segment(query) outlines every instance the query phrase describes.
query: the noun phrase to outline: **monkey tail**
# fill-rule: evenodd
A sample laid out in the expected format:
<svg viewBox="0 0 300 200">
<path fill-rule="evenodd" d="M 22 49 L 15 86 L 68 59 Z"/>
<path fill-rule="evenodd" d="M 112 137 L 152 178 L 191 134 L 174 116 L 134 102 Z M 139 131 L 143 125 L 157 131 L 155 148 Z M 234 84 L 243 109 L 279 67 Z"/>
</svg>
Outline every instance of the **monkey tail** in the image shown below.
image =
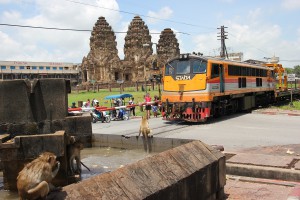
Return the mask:
<svg viewBox="0 0 300 200">
<path fill-rule="evenodd" d="M 81 161 L 80 162 L 88 171 L 92 171 Z"/>
<path fill-rule="evenodd" d="M 46 197 L 50 190 L 49 185 L 46 181 L 43 181 L 40 183 L 35 187 L 29 190 L 28 191 L 28 195 L 29 195 L 33 198 L 31 199 L 36 199 L 40 197 Z"/>
</svg>

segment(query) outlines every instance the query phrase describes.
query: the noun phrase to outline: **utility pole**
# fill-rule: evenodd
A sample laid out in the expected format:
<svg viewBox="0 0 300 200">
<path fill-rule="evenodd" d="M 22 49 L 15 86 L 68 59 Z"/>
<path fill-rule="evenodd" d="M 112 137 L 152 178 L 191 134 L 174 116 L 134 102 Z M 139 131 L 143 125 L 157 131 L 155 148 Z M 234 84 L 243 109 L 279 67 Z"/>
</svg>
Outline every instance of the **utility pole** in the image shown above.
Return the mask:
<svg viewBox="0 0 300 200">
<path fill-rule="evenodd" d="M 229 39 L 226 37 L 228 36 L 227 33 L 229 32 L 225 32 L 225 28 L 229 28 L 228 27 L 222 26 L 220 28 L 216 28 L 221 30 L 222 31 L 217 34 L 221 34 L 216 37 L 221 37 L 217 40 L 221 40 L 221 48 L 220 57 L 223 58 L 227 58 L 228 60 L 228 55 L 225 43 L 225 39 Z"/>
</svg>

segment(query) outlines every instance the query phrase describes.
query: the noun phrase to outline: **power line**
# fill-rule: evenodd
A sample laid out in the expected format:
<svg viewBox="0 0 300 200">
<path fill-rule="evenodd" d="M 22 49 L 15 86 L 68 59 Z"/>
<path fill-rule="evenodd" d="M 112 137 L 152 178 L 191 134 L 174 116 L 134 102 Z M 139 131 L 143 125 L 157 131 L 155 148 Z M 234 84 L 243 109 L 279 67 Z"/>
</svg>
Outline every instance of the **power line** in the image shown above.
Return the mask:
<svg viewBox="0 0 300 200">
<path fill-rule="evenodd" d="M 86 32 L 90 32 L 93 30 L 82 29 L 78 29 L 62 28 L 51 27 L 35 26 L 24 25 L 10 24 L 5 24 L 1 23 L 0 25 L 3 26 L 9 26 L 14 27 L 27 28 L 42 29 L 53 30 L 68 31 L 79 31 Z"/>
<path fill-rule="evenodd" d="M 248 43 L 244 42 L 246 44 L 251 47 L 256 49 L 266 54 L 271 55 L 270 53 L 256 47 Z M 229 34 L 233 37 L 237 39 L 237 36 L 234 35 L 230 33 L 227 34 Z"/>
<path fill-rule="evenodd" d="M 179 24 L 190 26 L 204 28 L 211 29 L 215 29 L 215 28 L 204 26 L 202 26 L 194 24 L 183 22 L 181 22 L 173 20 L 169 20 L 156 17 L 148 16 L 149 15 L 144 15 L 136 13 L 126 11 L 114 9 L 101 6 L 85 3 L 72 0 L 64 0 L 66 1 L 77 4 L 88 6 L 100 8 L 116 12 L 128 14 L 136 16 L 137 15 L 144 17 L 153 19 L 163 21 Z"/>
<path fill-rule="evenodd" d="M 22 28 L 28 28 L 39 29 L 52 30 L 67 31 L 71 31 L 86 32 L 90 32 L 93 30 L 85 29 L 80 29 L 64 28 L 51 27 L 37 26 L 24 25 L 12 24 L 0 23 L 0 26 L 8 26 Z M 174 32 L 177 33 L 183 34 L 190 35 L 189 33 L 181 32 Z M 118 31 L 114 31 L 114 33 L 128 33 L 126 32 Z M 149 33 L 152 34 L 160 34 L 162 33 L 158 33 L 154 32 L 155 33 Z"/>
</svg>

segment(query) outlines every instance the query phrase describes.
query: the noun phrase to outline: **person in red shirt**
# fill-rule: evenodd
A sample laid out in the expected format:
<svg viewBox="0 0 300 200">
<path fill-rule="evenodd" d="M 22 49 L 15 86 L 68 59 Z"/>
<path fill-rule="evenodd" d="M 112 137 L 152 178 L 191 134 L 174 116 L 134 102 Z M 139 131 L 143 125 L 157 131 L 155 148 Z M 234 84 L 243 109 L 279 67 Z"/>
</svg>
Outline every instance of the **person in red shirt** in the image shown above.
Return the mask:
<svg viewBox="0 0 300 200">
<path fill-rule="evenodd" d="M 151 118 L 150 117 L 151 104 L 150 106 L 150 104 L 146 104 L 147 119 Z M 147 93 L 145 97 L 145 101 L 146 103 L 151 102 L 151 98 L 149 93 Z"/>
</svg>

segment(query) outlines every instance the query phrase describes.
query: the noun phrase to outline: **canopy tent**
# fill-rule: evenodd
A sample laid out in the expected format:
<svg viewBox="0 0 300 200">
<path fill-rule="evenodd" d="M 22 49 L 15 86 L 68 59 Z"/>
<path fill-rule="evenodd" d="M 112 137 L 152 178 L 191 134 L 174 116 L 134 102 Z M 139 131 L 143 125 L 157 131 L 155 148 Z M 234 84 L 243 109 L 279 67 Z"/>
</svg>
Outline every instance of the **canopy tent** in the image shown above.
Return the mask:
<svg viewBox="0 0 300 200">
<path fill-rule="evenodd" d="M 133 96 L 130 94 L 116 94 L 114 95 L 110 95 L 105 97 L 104 99 L 109 100 L 107 99 L 112 99 L 125 98 L 129 98 Z"/>
</svg>

